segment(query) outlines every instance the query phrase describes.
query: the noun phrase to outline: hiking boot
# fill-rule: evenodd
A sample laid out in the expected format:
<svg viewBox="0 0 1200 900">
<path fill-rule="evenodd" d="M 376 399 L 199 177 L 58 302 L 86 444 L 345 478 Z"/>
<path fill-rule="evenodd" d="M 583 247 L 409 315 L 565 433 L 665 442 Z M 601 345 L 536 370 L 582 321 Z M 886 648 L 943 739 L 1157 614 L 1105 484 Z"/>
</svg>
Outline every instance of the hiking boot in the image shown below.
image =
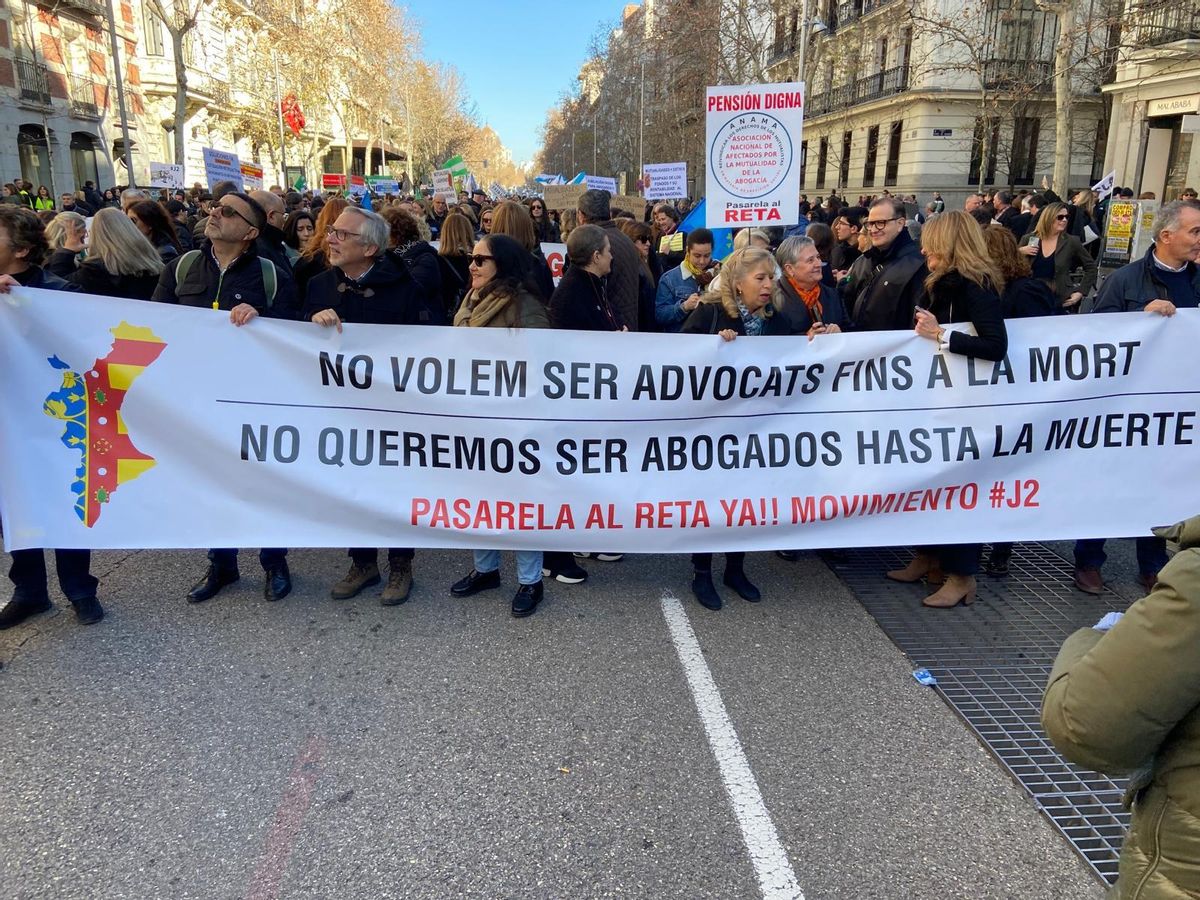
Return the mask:
<svg viewBox="0 0 1200 900">
<path fill-rule="evenodd" d="M 403 603 L 408 599 L 412 586 L 412 561 L 410 557 L 394 557 L 389 559 L 389 576 L 388 581 L 381 595 L 380 601 L 382 606 L 395 606 Z"/>
<path fill-rule="evenodd" d="M 361 568 L 352 562 L 346 576 L 331 588 L 331 597 L 338 600 L 353 598 L 366 588 L 377 585 L 382 581 L 377 564 L 373 563 Z"/>
</svg>

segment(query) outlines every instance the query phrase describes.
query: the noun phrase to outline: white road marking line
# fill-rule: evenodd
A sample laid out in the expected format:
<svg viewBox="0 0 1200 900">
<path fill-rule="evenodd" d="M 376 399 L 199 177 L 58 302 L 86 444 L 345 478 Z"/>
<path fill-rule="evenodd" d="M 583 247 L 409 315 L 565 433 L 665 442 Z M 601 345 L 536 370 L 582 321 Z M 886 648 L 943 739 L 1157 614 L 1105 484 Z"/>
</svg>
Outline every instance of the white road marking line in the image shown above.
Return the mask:
<svg viewBox="0 0 1200 900">
<path fill-rule="evenodd" d="M 764 900 L 803 900 L 804 896 L 761 794 L 755 778 L 681 602 L 670 594 L 664 594 L 661 600 L 662 610 L 732 807 L 757 876 Z"/>
</svg>

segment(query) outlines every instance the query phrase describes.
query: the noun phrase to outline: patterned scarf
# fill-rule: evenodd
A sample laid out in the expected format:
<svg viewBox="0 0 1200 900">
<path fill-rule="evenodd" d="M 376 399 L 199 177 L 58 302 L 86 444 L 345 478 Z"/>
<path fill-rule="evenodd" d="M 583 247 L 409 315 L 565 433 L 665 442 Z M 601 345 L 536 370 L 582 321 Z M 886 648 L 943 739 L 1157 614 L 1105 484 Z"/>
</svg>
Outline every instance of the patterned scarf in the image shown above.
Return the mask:
<svg viewBox="0 0 1200 900">
<path fill-rule="evenodd" d="M 823 305 L 820 301 L 821 286 L 819 282 L 808 290 L 802 289 L 791 277 L 787 276 L 788 282 L 804 304 L 808 310 L 813 323 L 823 321 Z"/>
<path fill-rule="evenodd" d="M 752 313 L 738 299 L 737 306 L 746 336 L 758 336 L 763 334 L 767 318 L 774 313 L 773 306 L 769 303 L 758 313 Z"/>
</svg>

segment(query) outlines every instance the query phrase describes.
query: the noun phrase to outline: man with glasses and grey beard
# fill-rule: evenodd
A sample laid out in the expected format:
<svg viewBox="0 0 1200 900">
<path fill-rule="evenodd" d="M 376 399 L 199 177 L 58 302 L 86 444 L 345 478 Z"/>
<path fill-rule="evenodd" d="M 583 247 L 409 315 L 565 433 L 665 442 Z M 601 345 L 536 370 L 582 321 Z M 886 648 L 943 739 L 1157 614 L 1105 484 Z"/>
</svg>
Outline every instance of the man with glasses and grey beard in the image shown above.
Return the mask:
<svg viewBox="0 0 1200 900">
<path fill-rule="evenodd" d="M 151 299 L 225 312 L 234 326 L 243 327 L 259 316 L 286 319 L 297 318 L 298 302 L 294 280 L 257 252 L 256 242 L 268 220 L 262 207 L 246 193 L 226 192 L 214 205 L 204 227 L 204 241 L 199 249 L 179 255 L 165 267 Z M 209 552 L 210 565 L 205 575 L 190 589 L 187 599 L 194 604 L 208 600 L 239 578 L 237 549 L 214 549 Z M 264 599 L 275 602 L 290 593 L 292 586 L 284 549 L 262 549 L 259 557 L 265 573 Z"/>
<path fill-rule="evenodd" d="M 303 318 L 323 327 L 341 329 L 343 323 L 379 325 L 446 325 L 441 299 L 441 286 L 416 283 L 403 256 L 388 250 L 391 225 L 376 212 L 351 206 L 344 209 L 327 231 L 329 268 L 309 281 Z M 381 582 L 377 548 L 349 548 L 351 563 L 347 575 L 331 587 L 331 598 L 344 601 Z M 412 587 L 412 548 L 389 548 L 388 553 L 389 578 L 379 598 L 384 607 L 405 603 Z"/>
<path fill-rule="evenodd" d="M 903 203 L 891 197 L 874 201 L 862 221 L 862 228 L 868 235 L 871 246 L 851 267 L 842 289 L 843 299 L 854 330 L 865 331 L 894 330 L 912 330 L 915 308 L 923 303 L 924 280 L 928 272 L 918 246 L 906 228 L 906 211 Z"/>
</svg>

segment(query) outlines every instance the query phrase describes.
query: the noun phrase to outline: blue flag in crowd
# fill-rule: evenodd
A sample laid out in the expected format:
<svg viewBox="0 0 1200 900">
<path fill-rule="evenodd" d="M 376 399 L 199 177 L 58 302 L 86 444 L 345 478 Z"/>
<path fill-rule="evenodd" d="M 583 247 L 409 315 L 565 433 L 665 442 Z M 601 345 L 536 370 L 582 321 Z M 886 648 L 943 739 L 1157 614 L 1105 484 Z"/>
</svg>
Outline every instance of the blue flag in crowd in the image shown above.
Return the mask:
<svg viewBox="0 0 1200 900">
<path fill-rule="evenodd" d="M 575 185 L 584 184 L 586 180 L 586 171 L 581 171 L 567 184 Z"/>
<path fill-rule="evenodd" d="M 373 211 L 373 207 L 369 189 L 361 195 L 360 208 Z"/>
<path fill-rule="evenodd" d="M 713 259 L 723 260 L 733 252 L 733 229 L 725 228 L 721 229 L 711 229 L 714 237 Z M 705 215 L 706 201 L 702 198 L 699 202 L 680 223 L 678 230 L 685 233 L 695 229 L 705 227 Z"/>
</svg>

